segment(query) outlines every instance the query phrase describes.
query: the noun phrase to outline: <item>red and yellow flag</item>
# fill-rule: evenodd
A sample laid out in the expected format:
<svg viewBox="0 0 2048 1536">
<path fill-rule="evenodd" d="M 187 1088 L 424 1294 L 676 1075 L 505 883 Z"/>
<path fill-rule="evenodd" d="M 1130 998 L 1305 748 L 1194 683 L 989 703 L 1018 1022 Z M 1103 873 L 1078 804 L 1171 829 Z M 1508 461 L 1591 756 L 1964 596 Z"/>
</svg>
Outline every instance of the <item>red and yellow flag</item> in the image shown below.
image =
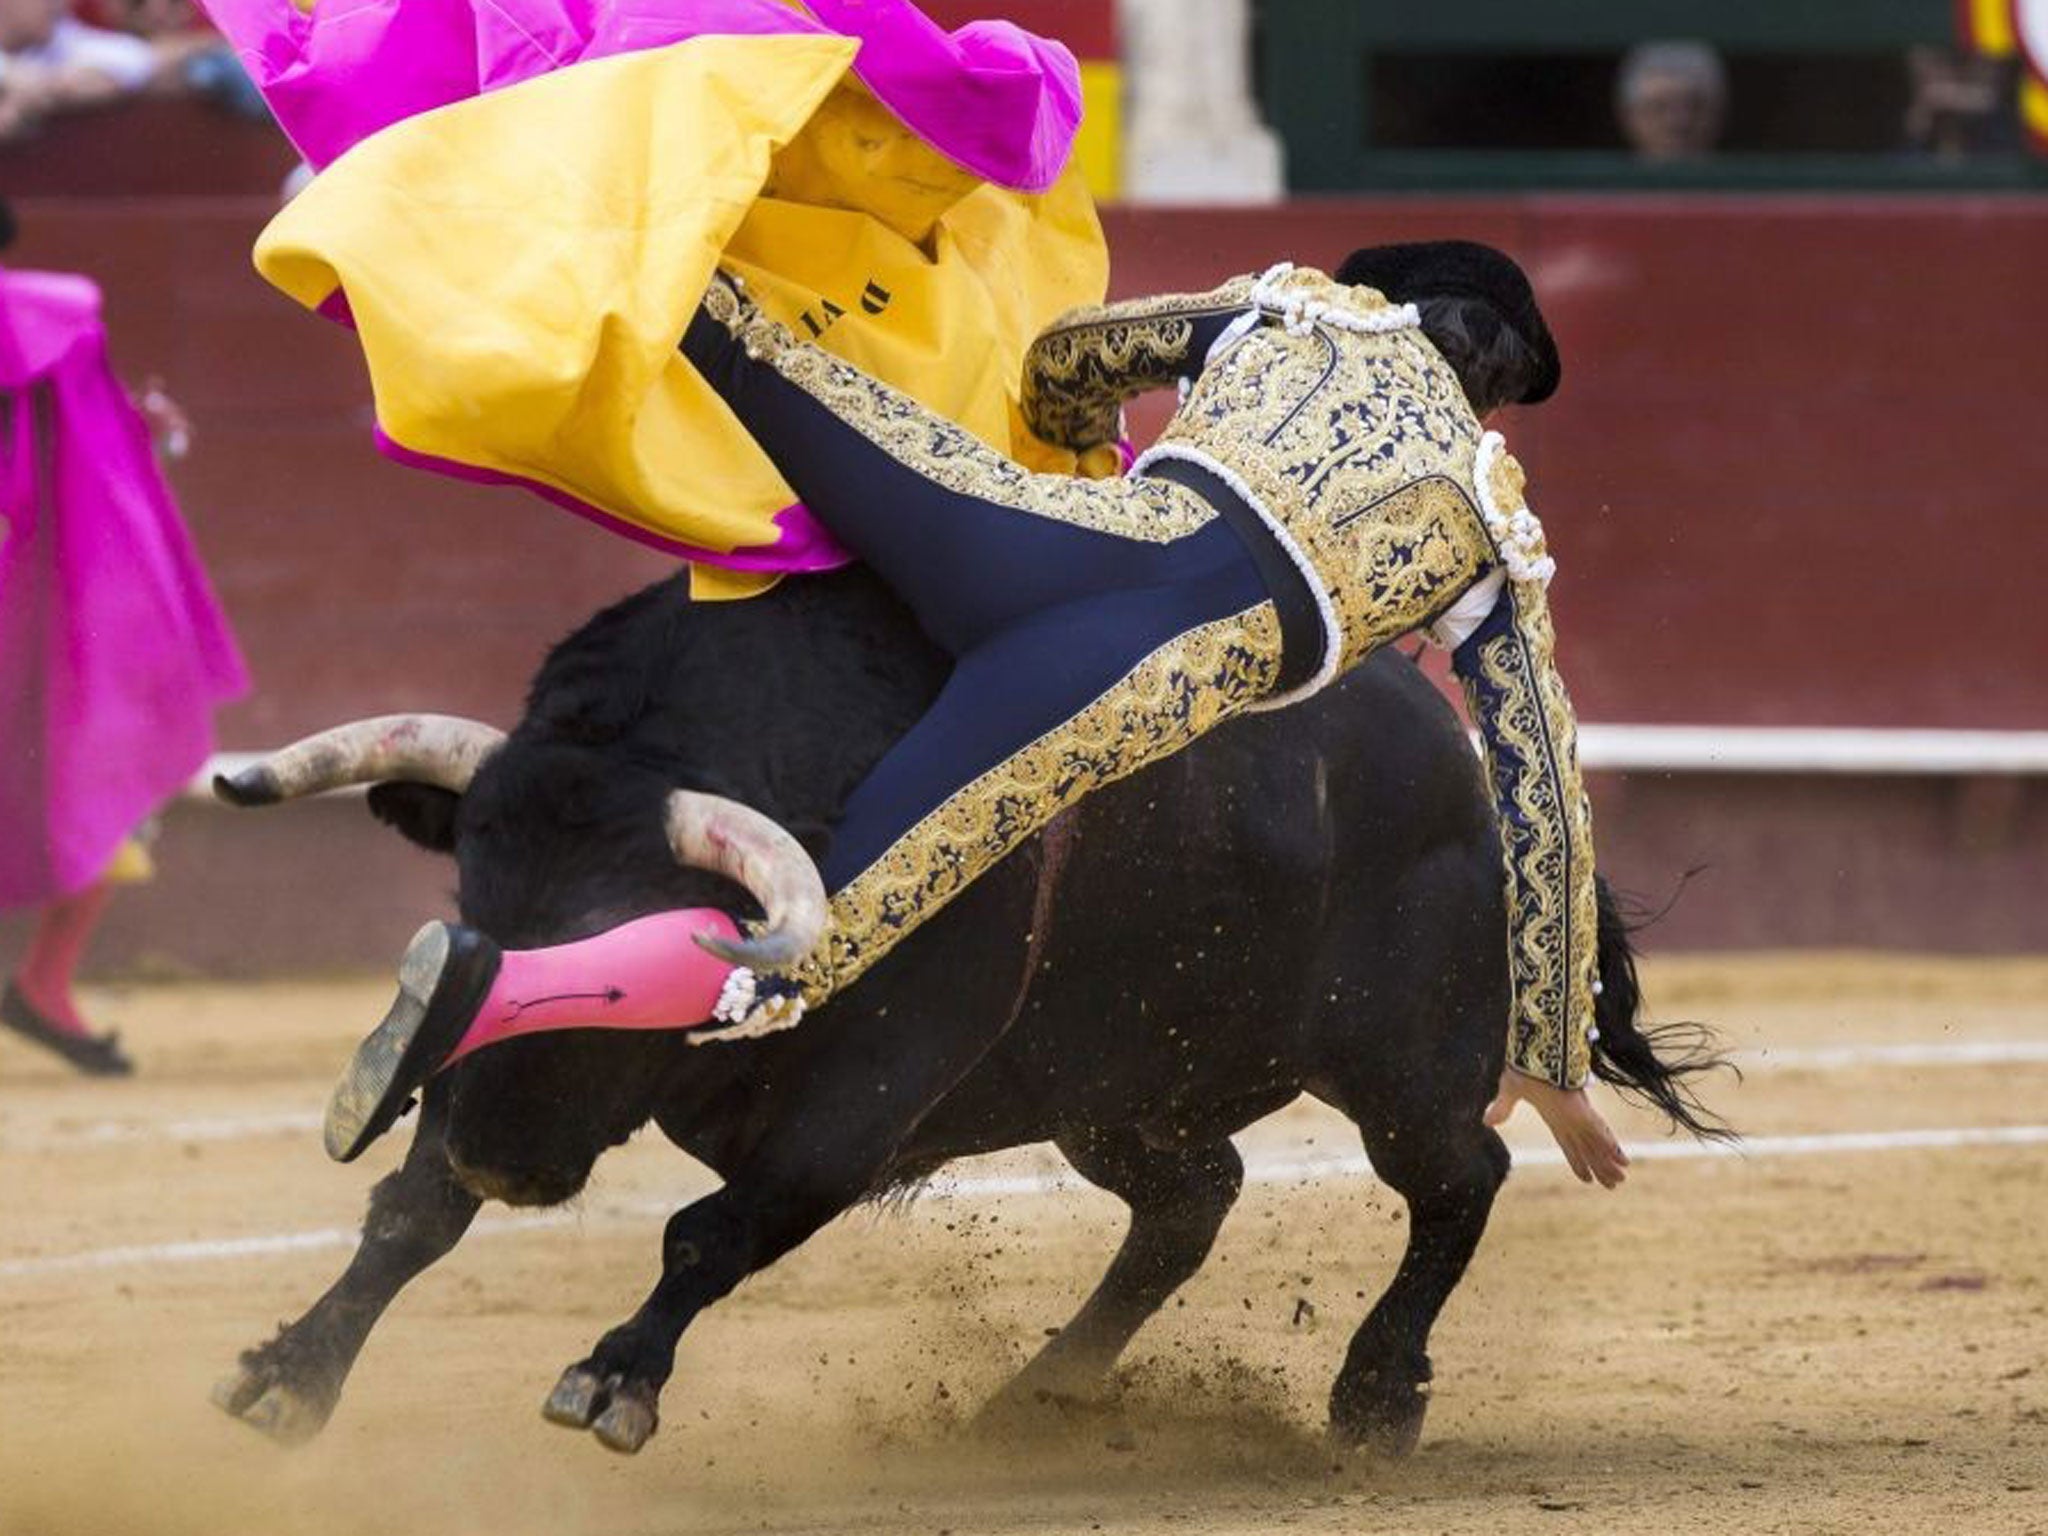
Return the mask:
<svg viewBox="0 0 2048 1536">
<path fill-rule="evenodd" d="M 2036 152 L 2048 155 L 2048 0 L 1957 0 L 1959 30 L 1967 46 L 1979 54 L 1996 58 L 2018 57 L 2023 65 L 2018 97 L 2018 112 L 2029 142 Z"/>
</svg>

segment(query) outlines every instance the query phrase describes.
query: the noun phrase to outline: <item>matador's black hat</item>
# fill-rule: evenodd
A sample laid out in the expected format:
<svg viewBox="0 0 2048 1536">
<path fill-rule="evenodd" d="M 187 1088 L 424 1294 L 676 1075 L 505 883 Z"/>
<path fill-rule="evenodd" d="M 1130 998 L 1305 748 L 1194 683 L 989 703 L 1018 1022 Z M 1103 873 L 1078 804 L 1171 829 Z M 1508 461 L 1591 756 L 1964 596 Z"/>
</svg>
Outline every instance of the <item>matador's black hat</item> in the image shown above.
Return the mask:
<svg viewBox="0 0 2048 1536">
<path fill-rule="evenodd" d="M 1372 287 L 1397 304 L 1435 295 L 1469 296 L 1487 302 L 1538 357 L 1538 375 L 1520 402 L 1533 405 L 1552 396 L 1561 378 L 1561 360 L 1526 275 L 1512 259 L 1492 247 L 1465 241 L 1434 241 L 1376 246 L 1352 252 L 1334 276 L 1342 284 Z"/>
</svg>

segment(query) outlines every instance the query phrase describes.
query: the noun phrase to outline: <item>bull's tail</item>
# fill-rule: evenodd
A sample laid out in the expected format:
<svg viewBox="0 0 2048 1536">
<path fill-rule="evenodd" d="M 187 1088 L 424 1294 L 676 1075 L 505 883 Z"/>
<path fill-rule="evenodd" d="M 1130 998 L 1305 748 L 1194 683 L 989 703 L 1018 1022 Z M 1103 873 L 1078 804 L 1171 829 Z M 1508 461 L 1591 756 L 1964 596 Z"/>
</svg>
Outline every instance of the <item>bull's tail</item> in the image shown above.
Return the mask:
<svg viewBox="0 0 2048 1536">
<path fill-rule="evenodd" d="M 1629 1098 L 1652 1107 L 1698 1139 L 1734 1141 L 1737 1133 L 1702 1103 L 1694 1081 L 1721 1068 L 1740 1075 L 1715 1046 L 1714 1031 L 1700 1023 L 1678 1022 L 1649 1026 L 1638 1024 L 1641 996 L 1631 932 L 1640 924 L 1631 922 L 1607 881 L 1598 880 L 1598 971 L 1602 989 L 1596 1005 L 1597 1038 L 1593 1044 L 1593 1074 Z"/>
</svg>

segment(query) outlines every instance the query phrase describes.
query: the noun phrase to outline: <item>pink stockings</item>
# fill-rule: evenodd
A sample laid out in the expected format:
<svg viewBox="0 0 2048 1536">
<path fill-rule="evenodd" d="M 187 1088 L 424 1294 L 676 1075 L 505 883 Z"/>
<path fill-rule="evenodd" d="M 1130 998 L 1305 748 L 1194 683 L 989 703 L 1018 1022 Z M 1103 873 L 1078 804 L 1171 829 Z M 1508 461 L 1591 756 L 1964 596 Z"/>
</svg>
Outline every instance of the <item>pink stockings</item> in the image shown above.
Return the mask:
<svg viewBox="0 0 2048 1536">
<path fill-rule="evenodd" d="M 542 949 L 504 951 L 498 974 L 477 1014 L 449 1058 L 450 1062 L 482 1047 L 515 1036 L 570 1028 L 681 1029 L 709 1022 L 733 967 L 702 949 L 693 939 L 700 932 L 736 938 L 740 932 L 730 917 L 714 909 L 678 909 L 642 918 L 583 940 Z"/>
<path fill-rule="evenodd" d="M 96 929 L 114 890 L 111 883 L 102 881 L 45 905 L 15 980 L 20 994 L 46 1022 L 65 1032 L 89 1037 L 91 1030 L 78 1011 L 72 988 L 76 969 Z"/>
</svg>

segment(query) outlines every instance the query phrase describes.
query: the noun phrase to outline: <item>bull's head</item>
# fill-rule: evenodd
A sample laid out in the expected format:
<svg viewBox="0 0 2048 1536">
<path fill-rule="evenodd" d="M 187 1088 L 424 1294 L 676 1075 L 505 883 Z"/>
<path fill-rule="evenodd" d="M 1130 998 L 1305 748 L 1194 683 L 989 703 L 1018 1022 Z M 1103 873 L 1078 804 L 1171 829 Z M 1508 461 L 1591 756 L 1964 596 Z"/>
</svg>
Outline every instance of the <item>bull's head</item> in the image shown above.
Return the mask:
<svg viewBox="0 0 2048 1536">
<path fill-rule="evenodd" d="M 452 1108 L 447 1149 L 458 1174 L 475 1192 L 519 1203 L 554 1203 L 580 1190 L 598 1153 L 645 1122 L 647 1095 L 622 1091 L 647 1080 L 661 1042 L 639 1036 L 578 1032 L 523 1040 L 477 1053 L 451 1068 L 444 1083 Z M 402 715 L 353 722 L 299 741 L 214 784 L 218 797 L 238 806 L 260 806 L 363 783 L 375 785 L 372 807 L 419 843 L 455 852 L 458 798 L 508 738 L 494 727 L 445 715 Z M 816 942 L 825 921 L 825 895 L 816 867 L 801 845 L 777 823 L 742 803 L 707 792 L 663 788 L 657 779 L 640 803 L 646 826 L 659 806 L 662 837 L 678 866 L 716 874 L 748 890 L 766 915 L 752 936 L 729 942 L 699 937 L 704 947 L 737 964 L 774 969 L 805 955 Z M 549 1126 L 549 1106 L 578 1105 L 574 1125 Z M 510 934 L 492 933 L 500 942 L 521 942 Z M 464 1113 L 474 1095 L 478 1114 Z"/>
<path fill-rule="evenodd" d="M 732 940 L 700 934 L 702 947 L 734 964 L 772 970 L 806 956 L 823 933 L 827 900 L 817 868 L 794 837 L 773 821 L 739 802 L 703 792 L 675 789 L 667 798 L 663 826 L 678 862 L 720 874 L 747 888 L 767 915 L 753 936 Z M 236 773 L 215 778 L 217 796 L 239 807 L 261 806 L 337 788 L 394 780 L 424 783 L 462 794 L 482 762 L 506 740 L 502 730 L 454 716 L 415 714 L 371 718 L 342 725 L 301 740 Z"/>
</svg>

